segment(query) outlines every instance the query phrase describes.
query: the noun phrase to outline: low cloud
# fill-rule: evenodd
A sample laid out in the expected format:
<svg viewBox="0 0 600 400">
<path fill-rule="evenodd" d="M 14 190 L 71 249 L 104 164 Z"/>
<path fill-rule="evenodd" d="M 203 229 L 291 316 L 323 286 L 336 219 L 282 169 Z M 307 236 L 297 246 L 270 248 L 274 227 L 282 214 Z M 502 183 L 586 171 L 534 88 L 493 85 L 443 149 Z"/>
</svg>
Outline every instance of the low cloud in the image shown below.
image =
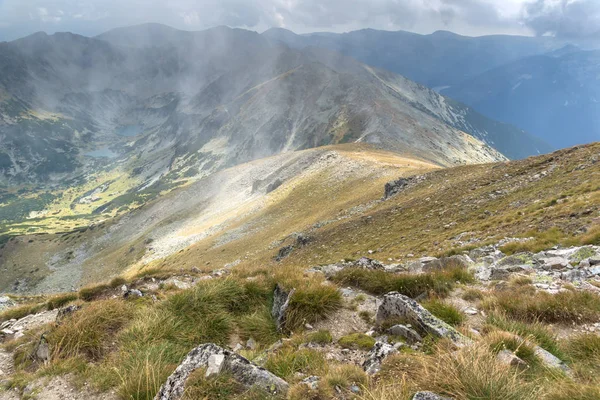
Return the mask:
<svg viewBox="0 0 600 400">
<path fill-rule="evenodd" d="M 197 30 L 222 25 L 260 30 L 275 26 L 288 28 L 297 32 L 328 31 L 340 32 L 364 28 L 395 30 L 403 29 L 423 33 L 427 33 L 442 29 L 469 35 L 477 35 L 499 33 L 532 34 L 553 34 L 559 36 L 581 36 L 600 26 L 600 0 L 171 0 L 167 2 L 163 0 L 0 0 L 0 39 L 12 39 L 41 30 L 49 32 L 70 31 L 87 35 L 94 35 L 115 27 L 151 22 L 158 22 L 182 29 Z"/>
<path fill-rule="evenodd" d="M 600 0 L 536 0 L 525 5 L 523 19 L 526 25 L 532 29 L 538 35 L 551 35 L 563 38 L 579 38 L 595 34 L 600 33 Z"/>
</svg>

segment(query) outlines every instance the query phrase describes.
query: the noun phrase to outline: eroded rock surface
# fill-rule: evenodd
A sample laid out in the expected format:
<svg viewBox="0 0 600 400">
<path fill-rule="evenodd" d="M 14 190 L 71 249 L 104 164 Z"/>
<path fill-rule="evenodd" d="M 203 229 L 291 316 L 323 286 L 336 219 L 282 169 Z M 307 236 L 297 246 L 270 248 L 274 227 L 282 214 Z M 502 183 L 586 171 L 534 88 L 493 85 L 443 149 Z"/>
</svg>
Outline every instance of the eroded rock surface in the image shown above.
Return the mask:
<svg viewBox="0 0 600 400">
<path fill-rule="evenodd" d="M 383 322 L 392 318 L 403 318 L 408 320 L 423 331 L 437 337 L 449 339 L 458 345 L 464 345 L 472 342 L 470 339 L 461 334 L 452 327 L 434 316 L 417 302 L 408 297 L 397 292 L 390 292 L 383 297 L 383 300 L 377 311 L 376 321 L 379 326 Z"/>
<path fill-rule="evenodd" d="M 212 373 L 227 371 L 235 380 L 248 387 L 258 387 L 270 393 L 285 394 L 290 386 L 286 382 L 265 369 L 254 364 L 245 358 L 231 351 L 222 348 L 214 344 L 203 344 L 190 352 L 184 360 L 162 386 L 154 400 L 177 400 L 183 397 L 186 382 L 191 373 L 201 368 L 209 368 Z"/>
</svg>

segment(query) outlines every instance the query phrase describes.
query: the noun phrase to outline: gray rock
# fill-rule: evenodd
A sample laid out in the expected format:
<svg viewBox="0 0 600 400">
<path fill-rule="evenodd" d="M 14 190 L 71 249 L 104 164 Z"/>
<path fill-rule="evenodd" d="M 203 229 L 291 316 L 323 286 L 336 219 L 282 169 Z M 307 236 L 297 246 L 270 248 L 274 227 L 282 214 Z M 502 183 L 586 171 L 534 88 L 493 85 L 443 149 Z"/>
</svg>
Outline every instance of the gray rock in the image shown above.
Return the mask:
<svg viewBox="0 0 600 400">
<path fill-rule="evenodd" d="M 562 257 L 550 257 L 552 258 L 547 258 L 539 260 L 543 263 L 541 265 L 542 269 L 547 270 L 561 270 L 566 268 L 569 264 L 568 260 Z"/>
<path fill-rule="evenodd" d="M 71 315 L 82 308 L 80 305 L 69 305 L 71 306 L 64 307 L 58 310 L 58 312 L 55 320 L 57 324 L 61 322 L 67 317 Z"/>
<path fill-rule="evenodd" d="M 173 373 L 161 387 L 154 400 L 177 400 L 182 398 L 184 391 L 186 381 L 191 373 L 200 368 L 208 368 L 210 356 L 223 355 L 223 360 L 221 364 L 220 371 L 226 371 L 237 381 L 247 387 L 257 387 L 271 393 L 286 395 L 289 385 L 285 381 L 239 355 L 224 349 L 214 344 L 204 344 L 191 351 Z M 218 362 L 218 358 L 214 357 L 212 359 L 214 363 Z"/>
<path fill-rule="evenodd" d="M 319 385 L 319 382 L 321 378 L 317 376 L 309 376 L 301 381 L 301 383 L 306 385 L 312 390 L 317 390 Z"/>
<path fill-rule="evenodd" d="M 223 368 L 225 360 L 225 354 L 214 354 L 209 356 L 208 361 L 208 365 L 205 373 L 205 377 L 209 377 L 220 374 Z"/>
<path fill-rule="evenodd" d="M 249 338 L 246 344 L 246 347 L 251 350 L 255 350 L 257 347 L 258 346 L 256 341 L 252 338 Z"/>
<path fill-rule="evenodd" d="M 47 363 L 50 359 L 50 351 L 48 343 L 46 338 L 44 334 L 42 334 L 34 350 L 33 355 L 36 360 L 40 362 Z"/>
<path fill-rule="evenodd" d="M 559 369 L 563 371 L 566 375 L 571 376 L 572 372 L 568 366 L 561 360 L 549 352 L 538 346 L 534 346 L 534 353 L 538 358 L 546 367 L 551 368 Z"/>
<path fill-rule="evenodd" d="M 586 274 L 585 270 L 579 269 L 572 269 L 574 270 L 569 270 L 561 273 L 560 277 L 563 280 L 571 282 L 575 282 L 580 281 L 586 278 Z"/>
<path fill-rule="evenodd" d="M 523 367 L 527 367 L 527 363 L 518 357 L 512 352 L 509 350 L 505 349 L 500 351 L 497 355 L 497 360 L 506 365 L 508 365 L 522 368 Z"/>
<path fill-rule="evenodd" d="M 384 269 L 384 265 L 380 262 L 366 257 L 362 257 L 356 262 L 356 266 L 364 269 L 375 270 L 382 270 Z"/>
<path fill-rule="evenodd" d="M 288 292 L 283 289 L 278 283 L 274 291 L 274 296 L 273 305 L 271 313 L 276 323 L 278 331 L 282 332 L 285 328 L 286 319 L 287 313 L 287 309 L 289 305 L 290 300 L 296 290 L 294 289 Z"/>
<path fill-rule="evenodd" d="M 409 183 L 409 180 L 404 178 L 400 178 L 400 179 L 390 182 L 389 182 L 385 184 L 384 193 L 384 199 L 387 199 L 399 193 L 407 187 Z"/>
<path fill-rule="evenodd" d="M 422 338 L 416 331 L 404 325 L 399 324 L 393 326 L 387 330 L 388 335 L 399 336 L 405 338 L 407 342 L 411 344 L 421 342 Z"/>
<path fill-rule="evenodd" d="M 590 266 L 593 266 L 600 265 L 600 256 L 597 256 L 589 258 L 588 263 L 589 261 Z"/>
<path fill-rule="evenodd" d="M 428 391 L 420 391 L 422 392 L 418 392 L 413 396 L 412 400 L 453 400 L 450 398 L 441 396 L 435 393 Z"/>
<path fill-rule="evenodd" d="M 506 268 L 494 267 L 496 268 L 492 268 L 490 274 L 489 279 L 492 280 L 507 280 L 510 278 L 511 272 Z"/>
<path fill-rule="evenodd" d="M 464 345 L 472 343 L 472 340 L 461 334 L 451 326 L 437 318 L 415 301 L 397 292 L 391 292 L 383 296 L 383 300 L 378 309 L 376 319 L 377 326 L 381 324 L 388 319 L 400 317 L 408 320 L 420 329 L 434 336 L 449 339 L 458 345 Z"/>
<path fill-rule="evenodd" d="M 14 305 L 14 302 L 7 296 L 1 296 L 0 299 L 0 310 L 10 307 Z"/>
<path fill-rule="evenodd" d="M 363 364 L 363 368 L 368 375 L 376 374 L 380 370 L 383 360 L 389 355 L 397 352 L 396 348 L 389 344 L 382 342 L 376 342 Z"/>
<path fill-rule="evenodd" d="M 136 289 L 130 289 L 125 292 L 123 296 L 125 298 L 136 298 L 143 297 L 143 294 L 140 290 Z"/>
<path fill-rule="evenodd" d="M 596 266 L 589 269 L 589 273 L 592 275 L 600 275 L 600 266 Z"/>
</svg>

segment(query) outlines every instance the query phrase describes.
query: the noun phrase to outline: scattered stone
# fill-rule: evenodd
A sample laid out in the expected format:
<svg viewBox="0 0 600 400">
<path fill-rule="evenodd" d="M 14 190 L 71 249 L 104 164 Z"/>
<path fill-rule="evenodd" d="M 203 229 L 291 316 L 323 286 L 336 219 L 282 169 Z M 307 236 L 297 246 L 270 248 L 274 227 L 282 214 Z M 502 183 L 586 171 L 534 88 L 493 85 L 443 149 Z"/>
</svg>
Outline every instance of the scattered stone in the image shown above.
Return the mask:
<svg viewBox="0 0 600 400">
<path fill-rule="evenodd" d="M 506 268 L 492 268 L 490 272 L 489 279 L 490 280 L 508 280 L 511 274 L 511 272 Z"/>
<path fill-rule="evenodd" d="M 312 390 L 317 390 L 319 385 L 320 377 L 316 376 L 309 376 L 302 380 L 301 383 L 306 385 Z"/>
<path fill-rule="evenodd" d="M 285 325 L 287 313 L 287 309 L 289 305 L 289 301 L 295 292 L 295 288 L 288 292 L 283 289 L 278 283 L 274 291 L 274 296 L 273 305 L 271 313 L 276 322 L 277 328 L 280 332 L 285 329 Z"/>
<path fill-rule="evenodd" d="M 55 322 L 58 324 L 67 317 L 71 315 L 82 308 L 80 305 L 69 305 L 71 306 L 64 307 L 58 310 L 58 311 Z"/>
<path fill-rule="evenodd" d="M 562 272 L 560 276 L 562 280 L 572 282 L 577 282 L 582 280 L 586 278 L 586 274 L 584 270 L 578 269 L 572 269 L 574 270 L 570 270 L 563 272 Z"/>
<path fill-rule="evenodd" d="M 480 312 L 478 310 L 473 307 L 467 307 L 464 311 L 465 314 L 470 315 L 476 315 Z"/>
<path fill-rule="evenodd" d="M 130 289 L 125 292 L 123 296 L 125 298 L 136 298 L 143 297 L 143 294 L 140 290 L 136 289 Z"/>
<path fill-rule="evenodd" d="M 315 328 L 310 324 L 306 323 L 304 326 L 306 330 L 312 330 Z"/>
<path fill-rule="evenodd" d="M 14 305 L 14 302 L 7 296 L 1 296 L 0 299 L 0 310 L 2 310 L 10 307 Z"/>
<path fill-rule="evenodd" d="M 414 300 L 397 292 L 391 292 L 383 296 L 383 300 L 378 309 L 376 319 L 377 325 L 381 325 L 385 320 L 398 317 L 407 319 L 424 331 L 436 337 L 448 338 L 456 344 L 461 345 L 469 344 L 473 341 L 461 334 L 452 327 L 431 314 L 431 313 Z"/>
<path fill-rule="evenodd" d="M 256 342 L 253 338 L 249 338 L 246 344 L 246 347 L 251 350 L 255 350 L 258 346 Z"/>
<path fill-rule="evenodd" d="M 182 281 L 178 279 L 174 278 L 170 278 L 164 281 L 164 285 L 171 285 L 176 287 L 177 289 L 184 290 L 188 289 L 192 287 L 191 283 Z"/>
<path fill-rule="evenodd" d="M 363 364 L 363 368 L 368 375 L 376 374 L 380 370 L 383 360 L 388 356 L 398 351 L 396 349 L 395 347 L 389 344 L 382 342 L 376 342 Z"/>
<path fill-rule="evenodd" d="M 256 365 L 245 358 L 230 351 L 224 349 L 214 344 L 204 344 L 191 351 L 173 373 L 161 387 L 154 400 L 178 400 L 182 398 L 184 392 L 186 381 L 191 373 L 200 368 L 205 368 L 209 367 L 209 360 L 211 356 L 222 355 L 223 359 L 219 370 L 222 372 L 227 371 L 237 381 L 245 386 L 250 387 L 254 386 L 269 392 L 284 395 L 286 394 L 289 387 L 288 383 L 263 368 Z M 214 367 L 219 363 L 219 358 L 212 359 Z"/>
<path fill-rule="evenodd" d="M 422 392 L 418 392 L 413 396 L 412 400 L 453 400 L 450 398 L 441 396 L 435 393 L 428 391 L 420 391 Z"/>
<path fill-rule="evenodd" d="M 233 349 L 233 351 L 237 353 L 241 351 L 244 347 L 241 345 L 243 344 L 237 343 Z"/>
<path fill-rule="evenodd" d="M 380 262 L 366 257 L 362 257 L 356 262 L 356 266 L 360 267 L 364 269 L 375 270 L 380 270 L 384 269 L 384 265 Z"/>
<path fill-rule="evenodd" d="M 405 325 L 398 324 L 393 326 L 387 330 L 388 335 L 398 336 L 402 337 L 406 339 L 409 344 L 417 343 L 422 341 L 422 337 L 413 329 Z"/>
<path fill-rule="evenodd" d="M 361 392 L 361 388 L 356 385 L 351 385 L 349 389 L 350 389 L 351 392 L 355 394 L 360 394 Z"/>
<path fill-rule="evenodd" d="M 527 367 L 527 363 L 517 356 L 509 350 L 505 349 L 500 351 L 497 355 L 497 360 L 506 365 L 508 365 L 522 368 L 523 367 Z"/>
</svg>

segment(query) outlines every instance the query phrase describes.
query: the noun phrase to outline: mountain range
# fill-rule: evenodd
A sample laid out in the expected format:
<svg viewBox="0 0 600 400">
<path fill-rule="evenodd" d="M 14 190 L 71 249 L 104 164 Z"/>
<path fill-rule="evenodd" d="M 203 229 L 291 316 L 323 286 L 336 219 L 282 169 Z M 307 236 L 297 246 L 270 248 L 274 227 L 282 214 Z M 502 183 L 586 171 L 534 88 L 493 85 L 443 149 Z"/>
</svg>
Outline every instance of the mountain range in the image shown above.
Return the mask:
<svg viewBox="0 0 600 400">
<path fill-rule="evenodd" d="M 597 103 L 600 93 L 597 82 L 599 73 L 597 49 L 600 41 L 592 36 L 583 40 L 569 41 L 548 36 L 534 37 L 499 35 L 468 37 L 442 31 L 424 35 L 401 31 L 393 32 L 366 29 L 342 34 L 322 33 L 299 35 L 281 28 L 267 30 L 263 35 L 273 42 L 283 43 L 296 48 L 316 46 L 341 52 L 362 62 L 400 74 L 464 103 L 487 116 L 518 127 L 544 140 L 556 149 L 600 140 Z"/>
<path fill-rule="evenodd" d="M 162 25 L 148 24 L 114 30 L 93 38 L 67 33 L 48 35 L 41 33 L 0 45 L 0 122 L 1 126 L 0 175 L 5 183 L 76 183 L 85 180 L 86 173 L 118 163 L 134 171 L 145 188 L 163 177 L 204 176 L 217 170 L 278 153 L 323 145 L 358 141 L 376 144 L 444 165 L 499 160 L 505 156 L 516 159 L 550 150 L 545 143 L 512 126 L 494 121 L 468 107 L 398 75 L 356 61 L 337 52 L 311 46 L 299 50 L 250 31 L 221 27 L 199 32 L 179 31 Z"/>
</svg>

